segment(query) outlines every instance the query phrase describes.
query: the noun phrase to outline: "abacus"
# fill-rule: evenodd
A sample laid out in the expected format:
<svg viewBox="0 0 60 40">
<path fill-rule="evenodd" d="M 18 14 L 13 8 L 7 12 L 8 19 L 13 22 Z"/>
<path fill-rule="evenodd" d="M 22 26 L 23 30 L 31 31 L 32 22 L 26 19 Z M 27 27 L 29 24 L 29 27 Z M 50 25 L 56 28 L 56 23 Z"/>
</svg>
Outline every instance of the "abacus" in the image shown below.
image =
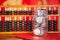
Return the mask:
<svg viewBox="0 0 60 40">
<path fill-rule="evenodd" d="M 60 22 L 60 20 L 59 22 L 60 18 L 59 14 L 60 16 L 59 11 L 59 5 L 22 5 L 20 6 L 0 6 L 0 34 L 7 34 L 11 33 L 9 34 L 16 33 L 32 33 L 34 26 L 34 10 L 36 10 L 38 8 L 45 8 L 47 10 L 48 16 L 48 33 L 60 33 L 60 26 L 59 28 L 60 24 L 59 26 Z"/>
</svg>

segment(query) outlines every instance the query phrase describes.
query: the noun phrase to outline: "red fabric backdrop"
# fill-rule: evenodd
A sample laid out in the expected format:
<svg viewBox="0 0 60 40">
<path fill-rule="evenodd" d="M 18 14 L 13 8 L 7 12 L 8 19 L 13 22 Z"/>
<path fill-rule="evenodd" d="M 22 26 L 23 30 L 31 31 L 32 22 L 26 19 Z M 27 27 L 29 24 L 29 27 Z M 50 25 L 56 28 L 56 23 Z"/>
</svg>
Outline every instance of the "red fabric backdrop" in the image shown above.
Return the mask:
<svg viewBox="0 0 60 40">
<path fill-rule="evenodd" d="M 22 3 L 23 4 L 32 5 L 33 3 L 33 5 L 37 4 L 38 0 L 23 0 Z M 47 3 L 50 4 L 60 4 L 60 0 L 47 0 Z M 0 5 L 1 5 L 7 0 L 0 0 Z"/>
</svg>

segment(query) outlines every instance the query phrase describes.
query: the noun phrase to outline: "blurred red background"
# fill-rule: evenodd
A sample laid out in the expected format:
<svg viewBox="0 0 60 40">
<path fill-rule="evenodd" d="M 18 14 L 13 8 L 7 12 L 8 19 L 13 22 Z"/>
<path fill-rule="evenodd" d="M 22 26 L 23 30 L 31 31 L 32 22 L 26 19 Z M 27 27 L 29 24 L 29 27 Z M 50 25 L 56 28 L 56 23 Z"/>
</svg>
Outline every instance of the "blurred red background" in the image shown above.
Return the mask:
<svg viewBox="0 0 60 40">
<path fill-rule="evenodd" d="M 22 0 L 22 4 L 33 5 L 37 5 L 38 4 L 38 0 Z M 47 0 L 47 4 L 60 4 L 60 0 Z M 7 0 L 0 0 L 0 5 L 1 5 Z M 41 1 L 42 1 L 43 0 L 41 0 Z"/>
</svg>

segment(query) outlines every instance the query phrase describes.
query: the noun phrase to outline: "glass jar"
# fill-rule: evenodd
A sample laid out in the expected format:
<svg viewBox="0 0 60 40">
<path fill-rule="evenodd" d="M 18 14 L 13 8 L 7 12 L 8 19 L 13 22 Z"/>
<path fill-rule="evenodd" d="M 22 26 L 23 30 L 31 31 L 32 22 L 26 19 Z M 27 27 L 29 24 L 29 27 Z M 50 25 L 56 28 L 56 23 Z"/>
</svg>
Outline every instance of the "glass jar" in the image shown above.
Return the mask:
<svg viewBox="0 0 60 40">
<path fill-rule="evenodd" d="M 47 16 L 47 10 L 43 8 L 37 8 L 34 13 L 34 27 L 33 31 L 34 35 L 38 36 L 42 36 L 46 35 L 47 31 L 47 18 L 48 14 Z"/>
</svg>

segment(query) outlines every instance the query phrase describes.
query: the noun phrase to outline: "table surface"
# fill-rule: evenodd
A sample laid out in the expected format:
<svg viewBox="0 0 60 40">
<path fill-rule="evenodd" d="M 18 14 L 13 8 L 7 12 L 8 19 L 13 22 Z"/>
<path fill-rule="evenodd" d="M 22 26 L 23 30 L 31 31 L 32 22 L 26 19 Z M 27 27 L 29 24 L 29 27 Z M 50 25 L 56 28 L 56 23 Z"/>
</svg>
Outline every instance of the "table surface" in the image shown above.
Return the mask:
<svg viewBox="0 0 60 40">
<path fill-rule="evenodd" d="M 41 37 L 37 37 L 32 34 L 33 33 L 29 34 L 25 33 L 27 34 L 15 34 L 15 37 L 19 38 L 23 38 L 27 40 L 60 40 L 60 34 L 58 33 L 52 33 L 45 35 L 47 36 Z"/>
<path fill-rule="evenodd" d="M 33 33 L 28 33 L 16 34 L 15 33 L 12 35 L 7 35 L 7 34 L 4 36 L 0 35 L 0 38 L 5 38 L 6 37 L 13 38 L 11 37 L 19 38 L 23 38 L 25 40 L 60 40 L 60 34 L 58 33 L 50 33 L 43 37 L 38 37 L 33 35 Z"/>
</svg>

